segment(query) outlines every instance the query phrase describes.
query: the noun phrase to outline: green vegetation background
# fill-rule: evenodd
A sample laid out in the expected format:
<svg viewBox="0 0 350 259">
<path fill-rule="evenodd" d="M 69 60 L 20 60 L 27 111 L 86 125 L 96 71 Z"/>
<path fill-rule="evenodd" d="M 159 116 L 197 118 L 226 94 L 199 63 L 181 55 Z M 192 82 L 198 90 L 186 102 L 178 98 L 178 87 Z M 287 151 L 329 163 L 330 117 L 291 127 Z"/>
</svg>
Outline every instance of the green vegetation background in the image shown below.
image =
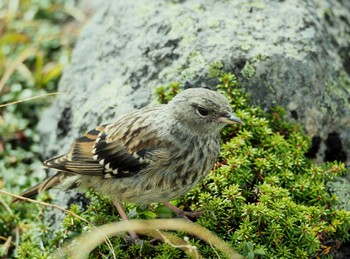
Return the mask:
<svg viewBox="0 0 350 259">
<path fill-rule="evenodd" d="M 311 144 L 298 125 L 283 121 L 283 109 L 277 107 L 268 113 L 250 104 L 249 99 L 240 88 L 236 76 L 222 71 L 222 64 L 215 62 L 208 67 L 208 76 L 218 78 L 218 90 L 226 95 L 237 115 L 247 124 L 243 127 L 233 126 L 225 128 L 222 134 L 222 151 L 217 163 L 207 179 L 184 197 L 173 202 L 185 210 L 201 209 L 204 213 L 196 222 L 214 232 L 247 258 L 308 258 L 312 257 L 331 258 L 330 251 L 337 249 L 340 243 L 349 240 L 350 212 L 339 208 L 339 198 L 328 190 L 327 182 L 347 172 L 344 164 L 336 163 L 317 165 L 304 156 Z M 71 15 L 80 12 L 74 8 L 74 2 L 54 0 L 37 1 L 33 0 L 15 1 L 0 1 L 0 104 L 42 95 L 55 91 L 63 68 L 68 62 L 79 25 Z M 45 177 L 41 164 L 40 139 L 36 128 L 41 112 L 52 102 L 52 97 L 45 97 L 0 108 L 0 188 L 16 194 Z M 37 258 L 46 258 L 65 242 L 92 228 L 85 223 L 69 215 L 62 221 L 62 228 L 52 233 L 44 216 L 49 208 L 29 203 L 22 203 L 9 206 L 11 197 L 0 195 L 0 257 Z M 188 258 L 184 252 L 165 243 L 151 240 L 143 235 L 144 245 L 133 245 L 123 236 L 111 238 L 117 258 Z M 70 209 L 94 224 L 99 225 L 120 220 L 110 200 L 91 191 L 85 195 L 91 200 L 87 209 L 74 205 Z M 148 219 L 174 217 L 165 207 L 156 204 L 151 208 L 126 204 L 127 213 L 131 219 Z M 168 102 L 182 87 L 175 82 L 156 89 L 160 103 Z M 217 252 L 202 240 L 189 236 L 189 242 L 196 247 L 204 258 L 218 258 Z M 108 245 L 101 245 L 91 253 L 90 258 L 112 257 Z M 47 193 L 40 197 L 46 202 L 52 199 Z M 187 235 L 182 232 L 177 234 L 181 239 Z"/>
</svg>

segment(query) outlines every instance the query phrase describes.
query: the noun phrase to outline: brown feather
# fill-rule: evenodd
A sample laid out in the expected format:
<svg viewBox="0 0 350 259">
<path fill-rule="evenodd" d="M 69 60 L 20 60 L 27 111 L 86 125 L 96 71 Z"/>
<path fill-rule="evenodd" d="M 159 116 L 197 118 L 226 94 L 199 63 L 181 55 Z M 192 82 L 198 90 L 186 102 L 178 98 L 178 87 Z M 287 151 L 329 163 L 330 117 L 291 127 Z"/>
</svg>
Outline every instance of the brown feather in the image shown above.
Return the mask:
<svg viewBox="0 0 350 259">
<path fill-rule="evenodd" d="M 103 126 L 99 126 L 96 128 L 88 132 L 82 137 L 77 139 L 73 144 L 71 150 L 67 154 L 56 157 L 46 161 L 44 163 L 45 166 L 51 168 L 64 171 L 78 174 L 97 175 L 102 175 L 103 168 L 96 159 L 93 158 L 92 150 L 99 136 L 103 131 L 105 127 Z"/>
<path fill-rule="evenodd" d="M 114 176 L 118 178 L 123 177 L 129 177 L 139 173 L 141 169 L 147 165 L 147 161 L 144 158 L 147 152 L 151 152 L 155 148 L 160 146 L 160 142 L 157 138 L 155 132 L 149 132 L 150 126 L 144 121 L 143 112 L 131 118 L 126 117 L 113 124 L 100 126 L 88 132 L 82 137 L 78 138 L 73 144 L 70 151 L 66 154 L 51 159 L 44 162 L 45 166 L 55 169 L 75 174 L 98 176 L 102 177 L 107 174 L 107 177 Z"/>
</svg>

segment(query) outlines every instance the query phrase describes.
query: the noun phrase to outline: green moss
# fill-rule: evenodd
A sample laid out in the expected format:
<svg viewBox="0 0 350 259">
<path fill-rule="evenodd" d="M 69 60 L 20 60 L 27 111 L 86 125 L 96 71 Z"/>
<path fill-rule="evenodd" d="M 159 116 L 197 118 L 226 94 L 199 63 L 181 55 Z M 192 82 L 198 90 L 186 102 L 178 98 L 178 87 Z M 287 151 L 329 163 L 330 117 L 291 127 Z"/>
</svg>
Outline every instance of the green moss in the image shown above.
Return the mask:
<svg viewBox="0 0 350 259">
<path fill-rule="evenodd" d="M 339 74 L 339 75 L 337 79 L 338 80 L 330 79 L 325 83 L 326 94 L 324 100 L 325 104 L 326 104 L 328 109 L 328 113 L 330 112 L 333 114 L 337 114 L 339 110 L 339 109 L 348 110 L 350 109 L 350 105 L 348 103 L 347 99 L 350 94 L 350 83 L 347 75 L 345 71 L 343 69 Z"/>
<path fill-rule="evenodd" d="M 242 45 L 240 46 L 242 50 L 248 52 L 251 48 L 252 46 L 251 45 L 247 43 L 242 43 L 244 44 L 240 44 Z"/>
<path fill-rule="evenodd" d="M 257 64 L 257 63 L 265 61 L 269 58 L 268 57 L 262 54 L 260 54 L 256 56 L 249 61 L 247 61 L 243 68 L 241 72 L 242 76 L 247 79 L 254 77 L 256 72 L 256 67 L 260 64 Z"/>
<path fill-rule="evenodd" d="M 156 89 L 157 102 L 165 104 L 167 103 L 179 92 L 180 88 L 180 83 L 178 82 L 175 82 L 171 83 L 167 86 L 161 86 Z"/>
<path fill-rule="evenodd" d="M 75 36 L 70 32 L 67 36 L 62 25 L 69 18 L 63 7 L 66 2 L 61 0 L 49 0 L 45 1 L 27 0 L 15 5 L 13 1 L 2 1 L 0 5 L 2 10 L 8 10 L 1 13 L 0 62 L 0 78 L 6 79 L 0 87 L 0 103 L 3 104 L 43 95 L 56 90 L 56 86 L 61 74 L 63 65 L 69 60 L 70 48 Z M 40 158 L 40 138 L 36 128 L 42 110 L 50 104 L 53 99 L 45 97 L 1 107 L 0 112 L 0 188 L 13 193 L 18 193 L 46 176 Z M 45 258 L 46 253 L 40 245 L 47 232 L 47 227 L 42 222 L 43 208 L 32 204 L 23 203 L 10 206 L 2 205 L 10 203 L 11 197 L 1 195 L 0 200 L 0 258 L 11 258 L 17 256 L 21 258 Z M 6 247 L 4 241 L 11 237 L 10 246 Z M 16 242 L 22 244 L 16 251 Z"/>
<path fill-rule="evenodd" d="M 254 65 L 250 64 L 252 63 L 247 62 L 243 68 L 241 72 L 243 76 L 243 77 L 248 78 L 252 78 L 255 74 L 255 69 Z"/>
<path fill-rule="evenodd" d="M 186 68 L 185 67 L 181 69 L 181 78 L 184 80 L 190 80 L 194 78 L 206 65 L 206 62 L 203 56 L 200 52 L 201 51 L 193 51 L 189 56 L 187 61 L 187 65 L 188 64 Z"/>
<path fill-rule="evenodd" d="M 209 66 L 208 71 L 208 77 L 211 78 L 217 78 L 222 72 L 223 67 L 223 63 L 220 61 L 216 61 L 212 62 Z"/>
</svg>

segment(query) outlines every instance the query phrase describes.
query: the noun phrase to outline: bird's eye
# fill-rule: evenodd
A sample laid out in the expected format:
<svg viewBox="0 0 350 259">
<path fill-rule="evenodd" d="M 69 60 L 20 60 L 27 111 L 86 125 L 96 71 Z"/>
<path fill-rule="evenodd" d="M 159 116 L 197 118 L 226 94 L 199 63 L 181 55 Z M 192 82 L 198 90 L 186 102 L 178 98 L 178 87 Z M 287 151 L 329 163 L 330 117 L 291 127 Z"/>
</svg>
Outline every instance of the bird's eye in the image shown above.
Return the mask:
<svg viewBox="0 0 350 259">
<path fill-rule="evenodd" d="M 197 107 L 197 113 L 202 116 L 206 116 L 210 113 L 209 112 L 206 108 L 201 107 Z"/>
</svg>

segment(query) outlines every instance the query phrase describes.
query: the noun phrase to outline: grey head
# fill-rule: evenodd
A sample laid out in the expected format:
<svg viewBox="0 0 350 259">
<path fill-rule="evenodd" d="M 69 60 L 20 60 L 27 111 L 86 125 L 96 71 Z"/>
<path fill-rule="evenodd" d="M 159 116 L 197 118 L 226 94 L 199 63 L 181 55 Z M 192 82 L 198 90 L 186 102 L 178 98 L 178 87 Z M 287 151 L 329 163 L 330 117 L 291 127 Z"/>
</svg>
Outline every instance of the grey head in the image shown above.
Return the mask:
<svg viewBox="0 0 350 259">
<path fill-rule="evenodd" d="M 203 134 L 218 134 L 223 127 L 227 124 L 233 124 L 235 123 L 244 125 L 244 123 L 232 113 L 232 109 L 227 99 L 221 94 L 217 92 L 203 88 L 190 88 L 181 92 L 172 99 L 168 104 L 168 106 L 172 115 L 180 125 L 183 130 L 187 130 Z"/>
</svg>

